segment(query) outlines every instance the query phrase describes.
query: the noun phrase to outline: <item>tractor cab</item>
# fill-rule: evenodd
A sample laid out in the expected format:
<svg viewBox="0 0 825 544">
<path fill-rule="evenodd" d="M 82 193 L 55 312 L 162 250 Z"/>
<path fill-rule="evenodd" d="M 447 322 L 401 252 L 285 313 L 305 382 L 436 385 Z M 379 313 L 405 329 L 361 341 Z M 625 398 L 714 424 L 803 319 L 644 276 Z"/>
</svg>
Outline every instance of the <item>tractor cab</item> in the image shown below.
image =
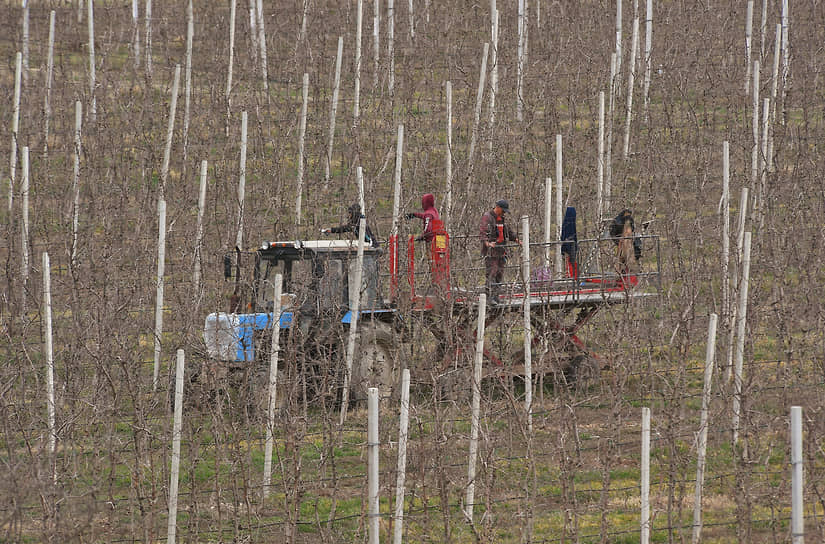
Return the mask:
<svg viewBox="0 0 825 544">
<path fill-rule="evenodd" d="M 253 361 L 261 358 L 261 348 L 267 349 L 264 332 L 272 326 L 276 275 L 280 273 L 283 279 L 279 323 L 281 329 L 299 329 L 303 337 L 321 341 L 326 337 L 339 338 L 342 325 L 349 323 L 359 286 L 355 285 L 356 280 L 357 242 L 348 240 L 299 240 L 286 242 L 265 242 L 254 252 L 238 252 L 226 256 L 224 262 L 225 280 L 234 280 L 235 286 L 229 313 L 217 312 L 208 315 L 204 327 L 204 338 L 210 357 L 227 361 Z M 360 313 L 389 313 L 381 296 L 379 269 L 380 248 L 365 246 L 360 291 Z"/>
</svg>

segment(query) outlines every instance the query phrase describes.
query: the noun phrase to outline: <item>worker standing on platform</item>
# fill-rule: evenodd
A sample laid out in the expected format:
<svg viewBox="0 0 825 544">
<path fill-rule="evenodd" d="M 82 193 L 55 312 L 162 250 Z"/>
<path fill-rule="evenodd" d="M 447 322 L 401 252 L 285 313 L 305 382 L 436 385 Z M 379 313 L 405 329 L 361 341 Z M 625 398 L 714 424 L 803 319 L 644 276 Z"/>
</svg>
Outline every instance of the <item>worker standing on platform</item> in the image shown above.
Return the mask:
<svg viewBox="0 0 825 544">
<path fill-rule="evenodd" d="M 327 228 L 320 229 L 322 234 L 337 233 L 353 232 L 357 238 L 359 235 L 359 225 L 360 219 L 364 216 L 361 211 L 359 203 L 353 203 L 348 209 L 349 216 L 347 222 L 337 227 Z M 378 247 L 379 245 L 368 224 L 366 225 L 364 238 L 366 243 L 373 247 Z"/>
<path fill-rule="evenodd" d="M 480 223 L 481 253 L 485 263 L 486 279 L 485 288 L 489 299 L 493 302 L 498 302 L 498 290 L 502 280 L 507 256 L 506 248 L 503 246 L 508 242 L 520 243 L 517 235 L 504 221 L 505 214 L 509 213 L 509 202 L 503 199 L 497 201 L 493 209 L 484 213 Z"/>
<path fill-rule="evenodd" d="M 421 235 L 416 238 L 416 241 L 424 241 L 431 242 L 434 236 L 433 226 L 435 221 L 440 221 L 440 216 L 434 204 L 434 194 L 428 193 L 423 195 L 421 200 L 423 212 L 413 212 L 406 214 L 406 219 L 411 219 L 418 218 L 423 220 L 423 231 Z"/>
</svg>

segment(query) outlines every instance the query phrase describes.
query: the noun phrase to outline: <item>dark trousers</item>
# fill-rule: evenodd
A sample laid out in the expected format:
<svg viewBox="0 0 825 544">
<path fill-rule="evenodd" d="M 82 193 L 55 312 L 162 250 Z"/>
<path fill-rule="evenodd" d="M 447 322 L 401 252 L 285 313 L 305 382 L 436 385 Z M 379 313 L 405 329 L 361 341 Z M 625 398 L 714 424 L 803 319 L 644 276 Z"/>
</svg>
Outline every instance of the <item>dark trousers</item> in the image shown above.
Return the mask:
<svg viewBox="0 0 825 544">
<path fill-rule="evenodd" d="M 485 289 L 488 297 L 495 299 L 498 296 L 503 276 L 506 258 L 503 256 L 486 255 L 484 258 L 486 274 L 486 278 Z"/>
</svg>

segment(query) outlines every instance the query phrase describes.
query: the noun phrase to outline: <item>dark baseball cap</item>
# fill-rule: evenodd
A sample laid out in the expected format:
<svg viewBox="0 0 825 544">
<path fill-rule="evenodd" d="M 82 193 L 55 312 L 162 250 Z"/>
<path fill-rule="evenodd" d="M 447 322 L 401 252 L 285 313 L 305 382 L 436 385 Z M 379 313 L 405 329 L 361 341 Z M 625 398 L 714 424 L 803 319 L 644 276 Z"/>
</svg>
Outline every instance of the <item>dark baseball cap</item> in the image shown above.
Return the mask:
<svg viewBox="0 0 825 544">
<path fill-rule="evenodd" d="M 502 200 L 498 200 L 495 204 L 496 206 L 501 208 L 503 212 L 508 213 L 509 211 L 509 204 L 507 200 L 505 199 L 500 199 Z"/>
</svg>

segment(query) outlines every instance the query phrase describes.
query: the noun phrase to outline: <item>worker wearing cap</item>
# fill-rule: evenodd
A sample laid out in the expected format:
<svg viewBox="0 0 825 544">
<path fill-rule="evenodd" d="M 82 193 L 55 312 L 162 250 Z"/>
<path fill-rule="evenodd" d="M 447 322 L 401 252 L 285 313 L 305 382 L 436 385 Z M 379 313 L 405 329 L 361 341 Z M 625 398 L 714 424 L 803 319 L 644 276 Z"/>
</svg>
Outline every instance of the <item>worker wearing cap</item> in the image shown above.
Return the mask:
<svg viewBox="0 0 825 544">
<path fill-rule="evenodd" d="M 480 223 L 481 253 L 485 263 L 486 277 L 485 289 L 492 301 L 497 301 L 498 288 L 502 280 L 507 256 L 505 245 L 508 242 L 520 243 L 517 235 L 505 222 L 504 217 L 509 211 L 509 202 L 503 199 L 497 201 L 493 209 L 484 213 Z"/>
</svg>

